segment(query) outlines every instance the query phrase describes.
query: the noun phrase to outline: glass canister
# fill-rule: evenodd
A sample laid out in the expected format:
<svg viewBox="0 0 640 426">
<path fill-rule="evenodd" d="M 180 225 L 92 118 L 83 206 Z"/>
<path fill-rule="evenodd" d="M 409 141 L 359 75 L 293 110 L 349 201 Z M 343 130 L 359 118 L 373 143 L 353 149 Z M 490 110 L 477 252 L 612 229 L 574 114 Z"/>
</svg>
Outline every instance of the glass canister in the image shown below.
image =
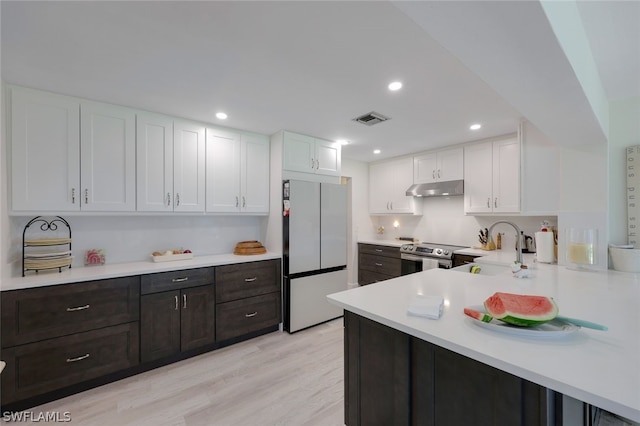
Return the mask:
<svg viewBox="0 0 640 426">
<path fill-rule="evenodd" d="M 598 261 L 597 256 L 598 236 L 597 229 L 579 228 L 568 228 L 566 234 L 566 253 L 565 260 L 567 268 L 572 269 L 592 270 Z"/>
</svg>

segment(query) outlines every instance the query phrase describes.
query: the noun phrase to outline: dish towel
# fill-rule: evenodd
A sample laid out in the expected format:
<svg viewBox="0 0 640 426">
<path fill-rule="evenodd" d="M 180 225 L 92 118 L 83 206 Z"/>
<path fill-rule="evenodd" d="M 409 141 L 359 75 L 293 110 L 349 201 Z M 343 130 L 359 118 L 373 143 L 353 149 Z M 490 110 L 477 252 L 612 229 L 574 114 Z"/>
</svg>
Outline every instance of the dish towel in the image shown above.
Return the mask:
<svg viewBox="0 0 640 426">
<path fill-rule="evenodd" d="M 423 271 L 431 269 L 434 269 L 439 267 L 439 262 L 437 259 L 425 258 L 424 258 L 422 262 L 422 269 Z"/>
<path fill-rule="evenodd" d="M 443 309 L 444 300 L 442 296 L 428 296 L 416 295 L 411 299 L 408 309 L 408 313 L 412 315 L 424 317 L 432 319 L 439 319 L 442 313 Z"/>
</svg>

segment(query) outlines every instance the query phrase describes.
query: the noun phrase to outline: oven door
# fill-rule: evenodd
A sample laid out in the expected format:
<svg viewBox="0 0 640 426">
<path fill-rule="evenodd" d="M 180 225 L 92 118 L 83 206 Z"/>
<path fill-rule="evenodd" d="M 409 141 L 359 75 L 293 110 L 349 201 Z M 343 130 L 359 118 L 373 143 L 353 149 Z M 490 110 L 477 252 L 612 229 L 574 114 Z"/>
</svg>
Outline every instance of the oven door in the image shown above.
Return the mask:
<svg viewBox="0 0 640 426">
<path fill-rule="evenodd" d="M 401 253 L 401 276 L 423 271 L 423 259 L 422 257 L 409 254 Z"/>
</svg>

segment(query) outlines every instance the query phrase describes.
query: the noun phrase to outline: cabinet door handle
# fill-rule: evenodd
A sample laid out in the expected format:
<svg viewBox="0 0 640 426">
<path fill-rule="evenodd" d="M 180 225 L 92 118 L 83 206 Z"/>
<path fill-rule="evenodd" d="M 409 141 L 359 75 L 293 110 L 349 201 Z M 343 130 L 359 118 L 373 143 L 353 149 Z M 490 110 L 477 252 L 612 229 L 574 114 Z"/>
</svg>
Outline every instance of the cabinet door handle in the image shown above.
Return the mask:
<svg viewBox="0 0 640 426">
<path fill-rule="evenodd" d="M 170 193 L 167 193 L 167 206 L 170 206 L 171 204 L 171 198 Z"/>
<path fill-rule="evenodd" d="M 393 209 L 393 202 L 390 202 L 390 205 L 392 211 Z"/>
<path fill-rule="evenodd" d="M 495 208 L 499 207 L 497 205 L 497 196 L 494 200 L 494 208 Z"/>
<path fill-rule="evenodd" d="M 381 263 L 375 263 L 375 266 L 381 267 L 384 265 Z"/>
<path fill-rule="evenodd" d="M 183 309 L 186 309 L 187 307 L 187 295 L 185 294 L 183 294 Z"/>
<path fill-rule="evenodd" d="M 247 282 L 252 282 L 256 280 L 257 278 L 258 277 L 254 277 L 250 278 L 245 278 L 244 281 Z"/>
<path fill-rule="evenodd" d="M 80 361 L 90 357 L 90 354 L 88 353 L 86 354 L 78 357 L 72 358 L 68 358 L 67 357 L 66 362 L 69 363 Z"/>
<path fill-rule="evenodd" d="M 76 192 L 75 188 L 72 188 L 71 191 L 71 198 L 72 204 L 75 204 L 75 190 Z"/>
<path fill-rule="evenodd" d="M 239 207 L 239 199 L 237 195 L 235 198 L 236 201 L 235 206 L 236 208 Z"/>
<path fill-rule="evenodd" d="M 180 200 L 179 193 L 177 193 L 176 196 L 176 206 L 179 206 L 180 204 Z"/>
<path fill-rule="evenodd" d="M 174 310 L 178 310 L 179 306 L 178 296 L 176 296 L 178 295 L 174 296 L 175 303 L 175 307 Z"/>
<path fill-rule="evenodd" d="M 69 308 L 70 307 L 66 308 L 67 313 L 68 312 L 71 312 L 84 310 L 89 308 L 90 306 L 88 303 L 87 305 L 75 307 Z"/>
<path fill-rule="evenodd" d="M 245 314 L 245 316 L 246 318 L 250 318 L 256 316 L 258 312 L 256 311 L 254 312 L 249 314 Z"/>
<path fill-rule="evenodd" d="M 186 277 L 182 277 L 180 278 L 176 278 L 172 279 L 172 282 L 184 282 L 188 280 L 190 278 Z"/>
<path fill-rule="evenodd" d="M 242 207 L 245 208 L 246 204 L 245 196 L 242 196 Z"/>
<path fill-rule="evenodd" d="M 88 189 L 85 189 L 84 193 L 85 197 L 85 204 L 88 204 L 89 202 Z"/>
<path fill-rule="evenodd" d="M 490 208 L 490 198 L 487 198 L 487 208 Z"/>
<path fill-rule="evenodd" d="M 432 170 L 432 178 L 435 179 L 435 170 Z"/>
<path fill-rule="evenodd" d="M 437 177 L 440 178 L 441 176 L 441 172 L 439 168 L 437 171 Z"/>
</svg>

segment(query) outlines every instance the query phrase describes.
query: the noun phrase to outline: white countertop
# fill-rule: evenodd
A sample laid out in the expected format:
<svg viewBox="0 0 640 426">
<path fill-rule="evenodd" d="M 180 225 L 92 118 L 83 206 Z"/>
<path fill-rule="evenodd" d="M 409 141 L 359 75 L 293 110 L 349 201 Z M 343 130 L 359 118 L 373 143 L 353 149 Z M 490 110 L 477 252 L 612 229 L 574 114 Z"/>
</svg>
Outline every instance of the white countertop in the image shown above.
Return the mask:
<svg viewBox="0 0 640 426">
<path fill-rule="evenodd" d="M 218 255 L 196 256 L 192 259 L 175 261 L 161 262 L 156 263 L 150 260 L 148 261 L 101 265 L 67 269 L 60 272 L 56 270 L 44 271 L 38 273 L 30 272 L 24 277 L 15 277 L 3 280 L 0 286 L 0 290 L 4 291 L 78 282 L 145 274 L 222 265 L 276 259 L 281 258 L 281 253 L 269 252 L 259 255 L 242 255 L 224 254 Z"/>
<path fill-rule="evenodd" d="M 612 271 L 604 272 L 581 272 L 569 270 L 562 266 L 539 264 L 533 264 L 531 268 L 532 278 L 518 279 L 512 277 L 510 270 L 496 276 L 477 275 L 442 269 L 433 269 L 329 295 L 329 300 L 338 306 L 396 329 L 572 397 L 636 421 L 640 420 L 640 275 Z M 465 306 L 479 305 L 496 291 L 553 296 L 559 306 L 561 315 L 589 320 L 607 325 L 610 329 L 605 332 L 581 328 L 575 333 L 553 338 L 537 338 L 511 335 L 480 327 L 462 313 Z M 438 321 L 406 314 L 410 299 L 419 294 L 444 296 L 445 302 L 444 313 Z M 509 253 L 508 261 L 512 262 L 516 253 Z"/>
<path fill-rule="evenodd" d="M 455 254 L 463 254 L 475 256 L 482 256 L 477 259 L 478 262 L 483 263 L 503 265 L 511 265 L 516 259 L 516 250 L 492 250 L 490 251 L 477 248 L 467 248 L 454 251 Z M 523 253 L 523 262 L 527 265 L 533 265 L 535 254 L 529 253 Z"/>
<path fill-rule="evenodd" d="M 403 245 L 413 243 L 410 241 L 390 239 L 359 239 L 358 242 L 359 243 L 378 245 L 388 246 L 393 247 L 400 247 Z"/>
</svg>

